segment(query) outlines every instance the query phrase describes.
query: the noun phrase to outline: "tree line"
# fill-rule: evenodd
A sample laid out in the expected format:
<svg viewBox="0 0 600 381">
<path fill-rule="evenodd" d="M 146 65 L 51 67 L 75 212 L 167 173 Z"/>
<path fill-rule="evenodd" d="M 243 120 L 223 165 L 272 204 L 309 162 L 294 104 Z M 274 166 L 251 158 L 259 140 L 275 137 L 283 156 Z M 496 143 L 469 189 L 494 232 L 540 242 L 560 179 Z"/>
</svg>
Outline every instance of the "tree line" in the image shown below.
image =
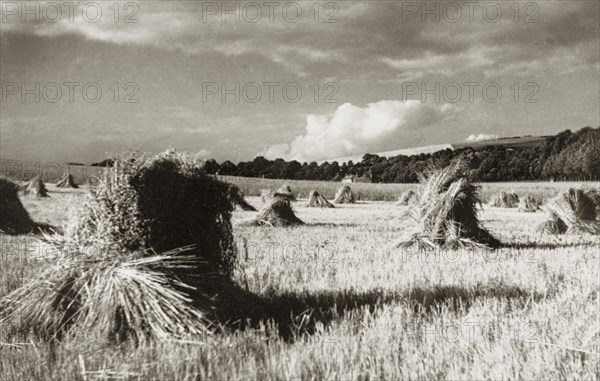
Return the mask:
<svg viewBox="0 0 600 381">
<path fill-rule="evenodd" d="M 537 144 L 525 147 L 485 146 L 481 148 L 465 148 L 458 150 L 448 149 L 436 152 L 407 156 L 402 155 L 387 158 L 372 154 L 365 154 L 359 163 L 322 162 L 300 163 L 296 161 L 286 161 L 282 159 L 268 160 L 260 156 L 251 161 L 235 164 L 230 161 L 219 163 L 212 159 L 205 162 L 205 170 L 212 174 L 280 179 L 303 180 L 339 181 L 347 175 L 368 176 L 375 182 L 392 183 L 413 183 L 418 181 L 418 174 L 431 167 L 444 167 L 457 158 L 463 158 L 469 169 L 469 174 L 474 181 L 487 182 L 570 180 L 600 180 L 600 128 L 587 127 L 575 132 L 567 130 L 550 137 Z"/>
<path fill-rule="evenodd" d="M 493 145 L 474 148 L 464 148 L 457 150 L 448 149 L 435 152 L 408 156 L 401 155 L 387 158 L 372 154 L 365 154 L 360 162 L 339 163 L 335 161 L 318 164 L 316 162 L 304 163 L 279 159 L 269 160 L 261 156 L 236 164 L 228 160 L 220 163 L 213 159 L 205 161 L 204 168 L 207 173 L 211 174 L 278 179 L 330 181 L 339 181 L 347 175 L 368 176 L 373 182 L 392 183 L 413 183 L 418 181 L 419 174 L 431 167 L 444 167 L 454 160 L 461 158 L 466 162 L 470 176 L 474 181 L 483 182 L 538 181 L 567 181 L 600 180 L 600 128 L 585 127 L 575 132 L 566 130 L 533 145 L 522 147 L 510 147 L 499 145 Z"/>
</svg>

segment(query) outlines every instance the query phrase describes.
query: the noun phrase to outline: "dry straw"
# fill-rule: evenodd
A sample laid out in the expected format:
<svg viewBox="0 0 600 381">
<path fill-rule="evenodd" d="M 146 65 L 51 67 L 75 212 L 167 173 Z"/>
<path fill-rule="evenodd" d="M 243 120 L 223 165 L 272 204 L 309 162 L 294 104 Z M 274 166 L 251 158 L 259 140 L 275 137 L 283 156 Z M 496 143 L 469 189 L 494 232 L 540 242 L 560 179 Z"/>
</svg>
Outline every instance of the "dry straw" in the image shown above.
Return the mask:
<svg viewBox="0 0 600 381">
<path fill-rule="evenodd" d="M 317 191 L 316 190 L 312 190 L 309 195 L 309 199 L 307 205 L 307 207 L 328 208 L 334 208 L 334 205 L 332 204 L 323 196 Z"/>
<path fill-rule="evenodd" d="M 407 190 L 403 192 L 402 192 L 398 199 L 396 203 L 396 205 L 405 206 L 409 205 L 410 201 L 417 195 L 415 191 L 413 190 Z"/>
<path fill-rule="evenodd" d="M 43 274 L 0 300 L 0 321 L 20 333 L 32 332 L 39 335 L 60 338 L 67 334 L 82 337 L 92 335 L 100 340 L 152 340 L 207 332 L 210 327 L 207 317 L 215 307 L 213 298 L 223 281 L 230 280 L 236 260 L 230 217 L 233 208 L 229 186 L 204 174 L 200 164 L 172 150 L 152 158 L 139 155 L 117 161 L 98 186 L 86 198 L 78 219 L 70 226 L 64 236 L 45 236 L 43 240 L 61 253 L 58 263 L 49 266 Z"/>
<path fill-rule="evenodd" d="M 25 187 L 23 191 L 24 195 L 41 198 L 49 197 L 46 187 L 40 176 L 36 176 L 29 181 Z"/>
<path fill-rule="evenodd" d="M 260 193 L 260 197 L 263 204 L 267 204 L 271 199 L 273 196 L 273 194 L 275 193 L 268 189 L 262 189 Z"/>
<path fill-rule="evenodd" d="M 74 178 L 72 174 L 68 173 L 69 174 L 64 174 L 62 178 L 55 184 L 56 187 L 61 188 L 79 188 L 79 186 L 75 183 Z"/>
<path fill-rule="evenodd" d="M 334 204 L 351 204 L 355 203 L 355 198 L 349 185 L 343 185 L 343 186 L 339 188 L 335 196 L 334 200 Z"/>
<path fill-rule="evenodd" d="M 246 201 L 244 197 L 243 192 L 236 186 L 230 184 L 229 193 L 229 198 L 233 204 L 239 206 L 242 210 L 247 211 L 257 211 L 257 209 Z"/>
<path fill-rule="evenodd" d="M 490 206 L 494 207 L 509 208 L 516 208 L 519 203 L 519 197 L 516 193 L 508 192 L 501 191 L 501 192 L 495 194 L 491 196 L 490 202 Z"/>
<path fill-rule="evenodd" d="M 283 194 L 288 195 L 293 195 L 293 194 L 292 190 L 288 184 L 283 184 L 275 193 Z"/>
<path fill-rule="evenodd" d="M 302 225 L 305 223 L 296 216 L 291 206 L 291 202 L 295 200 L 294 196 L 290 194 L 276 192 L 271 199 L 259 212 L 256 217 L 252 218 L 252 219 L 240 222 L 240 225 L 247 226 L 261 226 L 284 227 Z"/>
<path fill-rule="evenodd" d="M 594 203 L 597 218 L 599 218 L 600 216 L 600 189 L 590 188 L 588 189 L 584 189 L 584 192 L 587 197 Z"/>
<path fill-rule="evenodd" d="M 518 211 L 521 212 L 535 212 L 540 209 L 539 208 L 539 204 L 534 198 L 529 195 L 525 195 L 519 199 L 518 207 Z"/>
<path fill-rule="evenodd" d="M 463 173 L 461 163 L 455 163 L 443 169 L 429 171 L 420 177 L 420 184 L 417 196 L 411 200 L 408 215 L 414 222 L 416 226 L 415 230 L 397 242 L 396 247 L 415 247 L 419 249 L 448 248 L 494 248 L 500 246 L 500 242 L 480 225 L 477 214 L 477 189 Z"/>
<path fill-rule="evenodd" d="M 589 192 L 579 189 L 571 189 L 560 194 L 548 202 L 545 206 L 547 213 L 547 220 L 537 227 L 537 232 L 552 234 L 600 234 L 600 221 L 597 220 L 596 206 L 593 199 L 588 196 Z"/>
<path fill-rule="evenodd" d="M 76 229 L 79 241 L 96 241 L 108 237 L 109 241 L 121 242 L 125 247 L 132 250 L 151 248 L 157 252 L 169 251 L 183 246 L 194 245 L 198 248 L 193 251 L 206 265 L 201 273 L 217 273 L 229 276 L 233 270 L 236 256 L 230 219 L 234 206 L 231 200 L 230 185 L 204 174 L 201 163 L 171 150 L 152 158 L 147 158 L 140 155 L 121 160 L 106 172 L 105 178 L 93 192 L 93 197 L 87 198 Z"/>
<path fill-rule="evenodd" d="M 46 267 L 39 276 L 0 300 L 1 321 L 9 327 L 17 325 L 20 333 L 29 332 L 46 339 L 62 339 L 65 335 L 98 340 L 121 341 L 129 339 L 139 342 L 189 334 L 207 333 L 209 324 L 202 310 L 195 308 L 189 295 L 182 291 L 190 287 L 178 280 L 175 273 L 194 265 L 195 256 L 185 257 L 177 251 L 160 255 L 153 255 L 142 252 L 118 252 L 113 249 L 94 256 L 81 252 L 76 252 L 70 247 L 61 249 L 70 251 L 70 256 L 61 260 L 58 264 Z"/>
<path fill-rule="evenodd" d="M 0 231 L 7 234 L 21 234 L 30 232 L 34 229 L 35 225 L 19 199 L 18 194 L 19 186 L 8 179 L 0 177 Z"/>
</svg>

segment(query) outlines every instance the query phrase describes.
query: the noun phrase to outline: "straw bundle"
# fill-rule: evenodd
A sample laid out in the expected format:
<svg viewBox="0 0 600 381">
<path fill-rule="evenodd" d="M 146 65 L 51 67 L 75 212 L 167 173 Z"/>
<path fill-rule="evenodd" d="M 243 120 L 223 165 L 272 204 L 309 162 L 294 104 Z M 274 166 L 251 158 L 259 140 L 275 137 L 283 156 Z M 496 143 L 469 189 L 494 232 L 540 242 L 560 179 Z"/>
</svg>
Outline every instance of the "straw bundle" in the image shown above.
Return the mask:
<svg viewBox="0 0 600 381">
<path fill-rule="evenodd" d="M 260 195 L 261 200 L 263 204 L 267 204 L 271 199 L 273 196 L 273 194 L 275 193 L 268 189 L 262 189 Z"/>
<path fill-rule="evenodd" d="M 305 224 L 305 223 L 296 216 L 291 206 L 291 202 L 296 200 L 293 196 L 289 194 L 275 193 L 273 197 L 259 212 L 255 218 L 241 222 L 240 225 L 249 226 L 261 226 L 286 227 Z"/>
<path fill-rule="evenodd" d="M 518 195 L 514 193 L 501 191 L 501 192 L 495 194 L 491 197 L 490 202 L 490 206 L 494 207 L 509 208 L 513 208 L 517 207 L 519 203 L 519 199 Z"/>
<path fill-rule="evenodd" d="M 500 242 L 496 239 L 486 230 L 480 226 L 477 214 L 477 189 L 466 176 L 461 173 L 461 164 L 457 163 L 440 170 L 432 170 L 421 176 L 418 197 L 412 198 L 408 215 L 415 223 L 416 229 L 398 242 L 395 247 L 403 247 L 414 246 L 425 249 L 441 248 L 487 248 L 500 246 Z"/>
<path fill-rule="evenodd" d="M 69 173 L 69 174 L 62 175 L 64 176 L 55 184 L 56 187 L 61 188 L 79 188 L 79 186 L 75 183 L 73 175 Z"/>
<path fill-rule="evenodd" d="M 60 251 L 58 264 L 48 268 L 43 274 L 0 300 L 0 323 L 6 323 L 18 332 L 28 332 L 60 338 L 66 333 L 87 337 L 90 332 L 100 339 L 113 339 L 119 341 L 127 339 L 142 340 L 207 332 L 209 325 L 206 318 L 213 310 L 217 301 L 213 297 L 231 277 L 236 260 L 230 217 L 233 208 L 229 186 L 204 174 L 200 166 L 183 155 L 170 151 L 153 158 L 140 156 L 118 161 L 108 170 L 104 179 L 86 198 L 77 220 L 68 229 L 66 235 L 45 236 L 43 241 Z"/>
<path fill-rule="evenodd" d="M 318 192 L 318 191 L 314 190 L 310 192 L 307 207 L 329 208 L 334 208 L 334 205 L 332 204 L 323 196 Z"/>
<path fill-rule="evenodd" d="M 563 234 L 567 232 L 568 226 L 557 216 L 551 213 L 549 213 L 546 220 L 540 224 L 536 227 L 536 231 L 539 233 L 552 234 L 556 235 L 557 234 Z"/>
<path fill-rule="evenodd" d="M 137 343 L 169 337 L 207 333 L 208 323 L 203 312 L 193 307 L 189 296 L 184 290 L 190 287 L 178 280 L 175 271 L 192 266 L 196 258 L 181 256 L 179 251 L 150 256 L 143 252 L 132 253 L 109 250 L 100 257 L 81 252 L 73 252 L 57 264 L 47 266 L 42 273 L 23 286 L 0 299 L 0 322 L 21 333 L 31 333 L 46 339 L 60 339 L 67 335 L 119 342 L 130 339 Z"/>
<path fill-rule="evenodd" d="M 410 201 L 415 197 L 417 196 L 416 192 L 413 190 L 407 190 L 402 193 L 399 197 L 396 203 L 396 205 L 404 206 L 409 205 Z"/>
<path fill-rule="evenodd" d="M 519 199 L 518 210 L 520 212 L 535 212 L 539 209 L 539 205 L 537 201 L 532 197 L 528 195 L 525 195 Z"/>
<path fill-rule="evenodd" d="M 231 203 L 238 206 L 243 210 L 246 211 L 257 211 L 255 207 L 248 203 L 245 199 L 242 191 L 238 187 L 234 185 L 230 185 L 229 192 L 230 190 L 229 196 Z"/>
<path fill-rule="evenodd" d="M 21 234 L 30 232 L 35 228 L 35 224 L 31 219 L 28 213 L 25 209 L 18 196 L 19 186 L 11 181 L 7 179 L 0 177 L 0 231 L 7 234 Z"/>
<path fill-rule="evenodd" d="M 75 230 L 81 241 L 94 241 L 102 240 L 106 243 L 117 241 L 130 250 L 147 249 L 163 252 L 190 245 L 196 245 L 194 252 L 205 265 L 198 271 L 202 274 L 218 274 L 229 276 L 233 270 L 237 255 L 233 241 L 233 235 L 230 220 L 234 208 L 230 196 L 230 186 L 204 173 L 201 164 L 176 151 L 168 151 L 152 158 L 138 156 L 117 162 L 106 173 L 103 181 L 84 202 L 86 204 Z"/>
<path fill-rule="evenodd" d="M 596 220 L 596 213 L 594 201 L 581 189 L 575 189 L 571 188 L 566 192 L 562 193 L 547 203 L 546 208 L 548 215 L 547 220 L 537 227 L 538 232 L 554 234 L 600 234 L 600 221 Z"/>
<path fill-rule="evenodd" d="M 334 204 L 351 204 L 355 203 L 355 199 L 351 189 L 349 185 L 345 185 L 338 189 L 334 199 Z"/>
<path fill-rule="evenodd" d="M 591 188 L 589 189 L 585 189 L 584 192 L 587 197 L 594 203 L 596 212 L 597 219 L 600 218 L 600 189 Z"/>
<path fill-rule="evenodd" d="M 292 195 L 293 194 L 291 189 L 289 185 L 287 184 L 283 184 L 276 192 L 276 193 Z"/>
<path fill-rule="evenodd" d="M 36 176 L 29 181 L 25 187 L 23 191 L 24 195 L 28 195 L 33 197 L 44 198 L 49 197 L 47 190 L 40 176 Z"/>
</svg>

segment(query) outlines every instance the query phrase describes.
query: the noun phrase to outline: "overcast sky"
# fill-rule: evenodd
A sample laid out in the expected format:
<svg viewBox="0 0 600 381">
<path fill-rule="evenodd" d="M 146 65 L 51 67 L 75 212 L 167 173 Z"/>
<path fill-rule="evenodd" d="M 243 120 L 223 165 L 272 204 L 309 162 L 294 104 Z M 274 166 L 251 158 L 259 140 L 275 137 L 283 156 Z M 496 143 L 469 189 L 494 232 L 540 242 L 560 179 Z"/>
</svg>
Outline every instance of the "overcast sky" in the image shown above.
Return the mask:
<svg viewBox="0 0 600 381">
<path fill-rule="evenodd" d="M 2 84 L 0 127 L 0 157 L 7 159 L 90 162 L 105 158 L 108 154 L 133 149 L 156 152 L 172 147 L 221 160 L 248 160 L 258 155 L 308 161 L 434 144 L 461 142 L 471 136 L 504 136 L 550 134 L 563 130 L 600 125 L 599 1 L 521 2 L 517 11 L 513 2 L 437 2 L 339 1 L 314 3 L 227 2 L 225 12 L 220 2 L 158 1 L 102 3 L 100 16 L 96 4 L 83 2 L 73 9 L 40 3 L 39 19 L 22 11 L 20 2 L 3 2 L 0 44 L 0 77 Z M 433 91 L 422 100 L 421 85 Z M 239 104 L 235 98 L 236 82 L 239 87 Z M 234 93 L 223 93 L 223 84 Z"/>
</svg>

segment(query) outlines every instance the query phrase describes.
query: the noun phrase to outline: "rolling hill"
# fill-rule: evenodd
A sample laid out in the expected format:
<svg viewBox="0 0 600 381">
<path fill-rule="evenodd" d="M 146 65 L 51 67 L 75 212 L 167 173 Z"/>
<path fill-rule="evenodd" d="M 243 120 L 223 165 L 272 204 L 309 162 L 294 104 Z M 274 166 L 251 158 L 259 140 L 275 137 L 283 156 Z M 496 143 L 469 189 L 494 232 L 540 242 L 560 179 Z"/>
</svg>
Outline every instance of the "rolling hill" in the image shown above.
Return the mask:
<svg viewBox="0 0 600 381">
<path fill-rule="evenodd" d="M 532 147 L 545 141 L 551 136 L 532 136 L 528 135 L 520 137 L 507 137 L 488 140 L 463 142 L 459 143 L 443 144 L 425 146 L 375 153 L 371 153 L 378 156 L 388 158 L 402 155 L 407 156 L 416 155 L 424 153 L 431 153 L 447 149 L 456 150 L 467 148 L 479 149 L 484 147 L 491 146 L 518 147 Z M 352 156 L 322 160 L 317 163 L 338 161 L 336 162 L 340 163 L 351 161 L 355 163 L 361 161 L 364 155 L 354 155 Z"/>
</svg>

